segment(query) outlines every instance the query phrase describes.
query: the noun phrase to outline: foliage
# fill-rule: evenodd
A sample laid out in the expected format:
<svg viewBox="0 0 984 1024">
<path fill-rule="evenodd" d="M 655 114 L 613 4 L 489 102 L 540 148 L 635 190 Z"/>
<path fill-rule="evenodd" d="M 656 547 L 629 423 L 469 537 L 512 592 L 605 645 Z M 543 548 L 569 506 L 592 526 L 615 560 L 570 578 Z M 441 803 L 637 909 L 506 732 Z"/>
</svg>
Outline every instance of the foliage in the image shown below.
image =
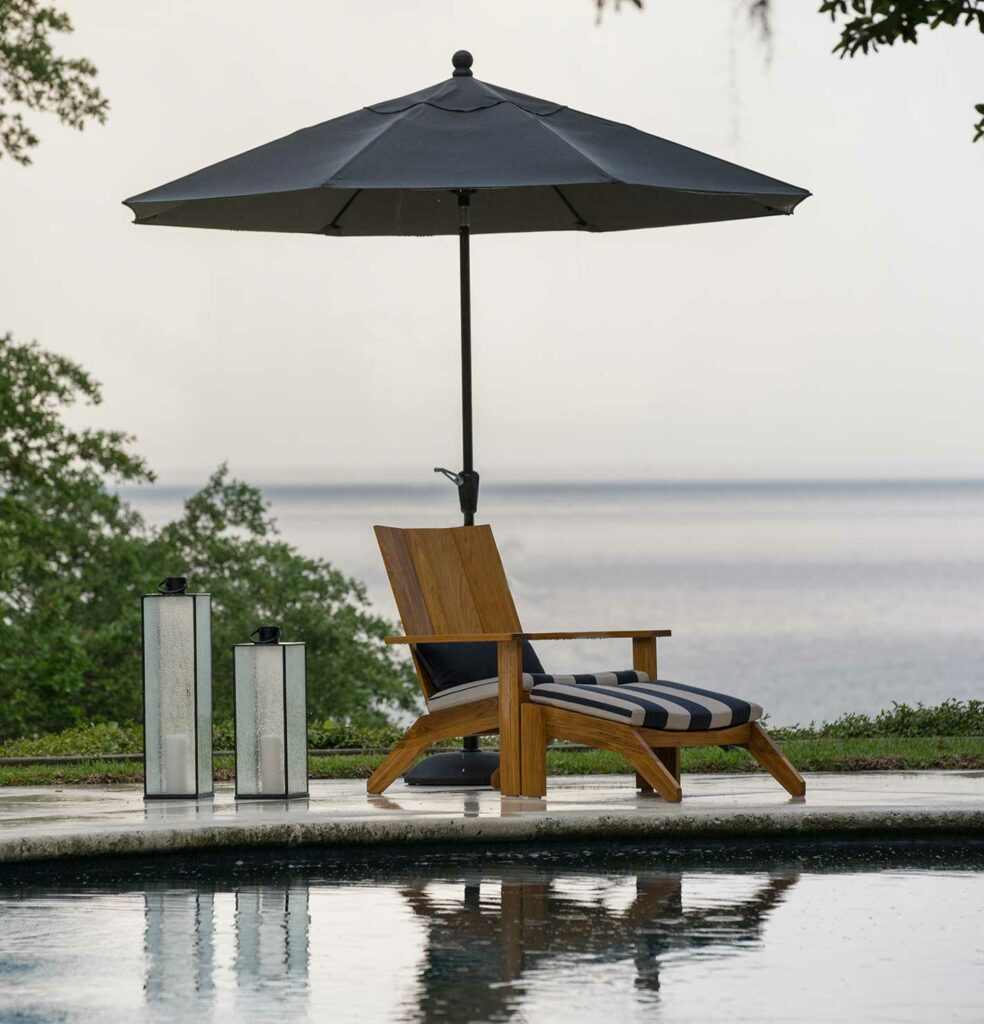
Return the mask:
<svg viewBox="0 0 984 1024">
<path fill-rule="evenodd" d="M 819 13 L 829 13 L 832 21 L 842 18 L 849 19 L 843 27 L 841 39 L 834 50 L 844 56 L 877 51 L 879 46 L 892 45 L 897 41 L 917 44 L 919 28 L 926 26 L 933 30 L 941 26 L 976 25 L 984 33 L 984 3 L 980 0 L 822 0 Z"/>
<path fill-rule="evenodd" d="M 0 757 L 36 757 L 69 756 L 94 757 L 113 754 L 140 754 L 143 749 L 143 731 L 141 722 L 131 720 L 122 722 L 105 722 L 65 729 L 59 732 L 12 739 L 0 742 Z M 323 719 L 310 721 L 307 730 L 308 747 L 315 750 L 337 749 L 392 748 L 404 730 L 394 724 L 362 725 L 350 721 Z M 231 752 L 234 748 L 234 731 L 232 718 L 219 717 L 213 722 L 213 750 Z"/>
<path fill-rule="evenodd" d="M 603 13 L 606 7 L 611 6 L 618 12 L 621 8 L 623 0 L 595 0 L 598 20 L 600 21 Z M 636 8 L 641 10 L 643 7 L 643 0 L 624 0 Z"/>
<path fill-rule="evenodd" d="M 142 728 L 137 722 L 111 722 L 99 723 L 66 729 L 59 732 L 13 739 L 0 743 L 0 757 L 92 756 L 141 753 L 142 749 Z"/>
<path fill-rule="evenodd" d="M 843 57 L 877 52 L 879 47 L 893 45 L 898 42 L 917 44 L 919 28 L 928 27 L 931 31 L 941 27 L 976 27 L 984 34 L 984 0 L 821 0 L 818 13 L 827 14 L 836 25 L 841 20 L 841 36 L 833 51 Z M 744 9 L 766 45 L 772 47 L 774 0 L 736 0 L 737 7 Z M 975 125 L 975 142 L 984 137 L 984 103 L 974 105 L 980 118 Z M 622 0 L 596 0 L 599 21 L 604 9 L 609 6 L 619 9 Z M 643 0 L 630 0 L 636 8 L 643 9 Z"/>
<path fill-rule="evenodd" d="M 0 335 L 0 358 L 6 370 L 0 379 L 0 737 L 140 716 L 140 593 L 150 591 L 164 575 L 186 575 L 196 587 L 213 593 L 213 654 L 216 712 L 231 715 L 231 647 L 261 622 L 277 621 L 288 636 L 308 642 L 310 715 L 380 725 L 391 710 L 415 705 L 411 668 L 380 640 L 392 627 L 369 610 L 364 588 L 323 561 L 302 556 L 281 539 L 258 491 L 218 469 L 203 489 L 188 500 L 180 518 L 153 530 L 106 483 L 139 483 L 153 479 L 142 460 L 129 452 L 130 437 L 115 431 L 73 430 L 64 423 L 61 413 L 77 401 L 99 403 L 99 386 L 76 363 Z"/>
<path fill-rule="evenodd" d="M 829 14 L 832 21 L 844 19 L 840 39 L 833 51 L 843 57 L 876 52 L 880 46 L 891 46 L 898 42 L 917 44 L 919 28 L 928 27 L 931 31 L 941 27 L 975 26 L 984 34 L 984 0 L 823 0 L 819 12 Z M 975 109 L 981 117 L 975 125 L 975 142 L 984 136 L 984 104 L 976 104 Z"/>
<path fill-rule="evenodd" d="M 328 719 L 308 724 L 308 740 L 310 749 L 342 749 L 383 747 L 387 749 L 393 747 L 403 734 L 404 729 L 392 724 L 370 727 Z"/>
<path fill-rule="evenodd" d="M 13 105 L 28 110 L 54 113 L 63 124 L 82 130 L 88 121 L 105 122 L 108 103 L 94 83 L 96 68 L 85 58 L 65 58 L 55 53 L 50 37 L 55 33 L 72 33 L 73 27 L 67 15 L 53 7 L 34 0 L 0 0 L 0 157 L 5 153 L 20 164 L 31 163 L 28 151 L 39 144 L 39 140 L 27 123 L 21 110 L 10 110 Z"/>
<path fill-rule="evenodd" d="M 115 579 L 133 577 L 138 563 L 139 517 L 104 486 L 105 479 L 136 482 L 152 479 L 143 461 L 127 451 L 128 437 L 120 432 L 70 429 L 62 420 L 62 411 L 79 400 L 95 404 L 101 400 L 98 387 L 82 369 L 66 359 L 30 345 L 16 344 L 9 334 L 0 337 L 0 360 L 5 368 L 0 380 L 0 735 L 79 723 L 89 718 L 93 674 L 106 664 L 99 654 L 118 627 L 119 595 Z"/>
<path fill-rule="evenodd" d="M 851 713 L 843 715 L 832 722 L 770 729 L 771 734 L 778 739 L 914 737 L 984 737 L 984 701 L 976 700 L 963 701 L 948 699 L 938 705 L 928 707 L 918 702 L 914 707 L 905 703 L 893 702 L 891 708 L 880 711 L 873 717 L 867 715 Z"/>
<path fill-rule="evenodd" d="M 323 719 L 309 721 L 307 729 L 307 743 L 309 749 L 319 750 L 326 749 L 380 748 L 389 749 L 397 742 L 404 730 L 391 723 L 379 723 L 369 724 L 352 720 Z M 213 728 L 213 750 L 231 751 L 234 747 L 234 726 L 231 718 L 216 719 Z M 135 751 L 142 750 L 142 735 L 137 731 Z M 6 748 L 0 747 L 0 752 Z"/>
</svg>

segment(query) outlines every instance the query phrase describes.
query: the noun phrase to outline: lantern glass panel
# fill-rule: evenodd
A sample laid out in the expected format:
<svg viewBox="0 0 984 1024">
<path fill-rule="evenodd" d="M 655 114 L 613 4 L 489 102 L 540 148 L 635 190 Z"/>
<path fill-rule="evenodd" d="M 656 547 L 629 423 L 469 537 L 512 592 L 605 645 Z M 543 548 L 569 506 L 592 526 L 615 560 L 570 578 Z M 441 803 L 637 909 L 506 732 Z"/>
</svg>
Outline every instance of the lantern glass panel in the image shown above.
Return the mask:
<svg viewBox="0 0 984 1024">
<path fill-rule="evenodd" d="M 286 793 L 283 653 L 280 646 L 246 645 L 237 648 L 236 684 L 237 732 L 237 794 L 243 796 L 282 796 Z"/>
<path fill-rule="evenodd" d="M 194 595 L 196 620 L 197 694 L 198 792 L 209 793 L 212 789 L 212 677 L 211 654 L 211 605 L 210 596 L 206 594 Z"/>
<path fill-rule="evenodd" d="M 284 648 L 285 690 L 288 752 L 287 750 L 288 793 L 292 795 L 306 794 L 308 790 L 307 742 L 306 727 L 306 685 L 305 646 L 301 644 L 286 644 Z"/>
<path fill-rule="evenodd" d="M 300 643 L 257 643 L 235 645 L 236 797 L 287 797 L 308 795 L 307 768 L 305 645 Z"/>
<path fill-rule="evenodd" d="M 184 579 L 168 578 L 162 582 L 159 594 L 145 595 L 142 602 L 143 620 L 145 796 L 149 798 L 193 798 L 212 795 L 210 598 L 208 594 L 188 594 L 181 590 L 163 588 L 179 583 L 185 585 Z"/>
<path fill-rule="evenodd" d="M 146 791 L 149 796 L 192 795 L 196 793 L 196 752 L 195 647 L 194 599 L 182 596 L 145 599 L 145 641 Z"/>
</svg>

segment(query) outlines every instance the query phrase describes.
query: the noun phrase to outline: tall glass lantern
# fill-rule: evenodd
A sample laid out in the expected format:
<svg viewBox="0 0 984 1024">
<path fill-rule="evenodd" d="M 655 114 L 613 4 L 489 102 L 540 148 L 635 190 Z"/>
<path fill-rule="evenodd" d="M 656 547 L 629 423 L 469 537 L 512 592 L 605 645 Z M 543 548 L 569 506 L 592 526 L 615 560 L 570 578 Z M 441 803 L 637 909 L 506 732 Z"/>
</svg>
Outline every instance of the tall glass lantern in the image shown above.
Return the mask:
<svg viewBox="0 0 984 1024">
<path fill-rule="evenodd" d="M 213 792 L 212 759 L 211 607 L 209 594 L 189 594 L 185 577 L 164 578 L 155 593 L 142 598 L 145 799 L 209 797 Z"/>
<path fill-rule="evenodd" d="M 235 700 L 236 798 L 281 798 L 306 797 L 308 793 L 306 716 L 306 652 L 304 643 L 283 643 L 279 626 L 262 626 L 250 634 L 252 642 L 234 646 Z"/>
</svg>

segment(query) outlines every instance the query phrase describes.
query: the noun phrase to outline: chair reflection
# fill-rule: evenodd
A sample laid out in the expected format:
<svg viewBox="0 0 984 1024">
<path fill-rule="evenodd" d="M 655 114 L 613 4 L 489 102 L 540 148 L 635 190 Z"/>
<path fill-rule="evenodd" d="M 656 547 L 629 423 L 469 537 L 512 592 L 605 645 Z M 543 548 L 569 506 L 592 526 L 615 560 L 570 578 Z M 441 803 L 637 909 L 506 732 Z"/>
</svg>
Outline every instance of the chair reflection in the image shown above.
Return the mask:
<svg viewBox="0 0 984 1024">
<path fill-rule="evenodd" d="M 415 810 L 414 803 L 410 798 L 406 798 L 401 802 L 391 797 L 375 794 L 369 794 L 366 799 L 369 805 L 381 810 L 411 811 Z M 472 791 L 467 791 L 461 794 L 461 815 L 465 818 L 476 818 L 481 816 L 481 800 L 478 794 Z M 443 790 L 438 790 L 442 797 L 459 796 Z M 495 815 L 500 813 L 498 794 L 496 794 Z M 421 798 L 415 794 L 417 801 Z M 443 809 L 447 810 L 447 802 Z"/>
<path fill-rule="evenodd" d="M 617 900 L 611 887 L 567 888 L 560 879 L 526 869 L 506 869 L 479 873 L 464 881 L 460 895 L 447 897 L 423 881 L 400 891 L 418 919 L 427 923 L 427 952 L 420 976 L 419 1018 L 508 1019 L 517 1011 L 529 979 L 539 968 L 584 961 L 594 963 L 634 962 L 636 987 L 644 998 L 660 990 L 660 960 L 692 954 L 730 956 L 760 940 L 765 920 L 797 880 L 795 874 L 757 878 L 753 891 L 712 893 L 707 905 L 684 898 L 684 882 L 706 880 L 708 876 L 641 872 L 636 875 L 634 890 L 626 906 L 624 888 Z M 494 896 L 495 882 L 501 883 L 498 904 Z"/>
</svg>

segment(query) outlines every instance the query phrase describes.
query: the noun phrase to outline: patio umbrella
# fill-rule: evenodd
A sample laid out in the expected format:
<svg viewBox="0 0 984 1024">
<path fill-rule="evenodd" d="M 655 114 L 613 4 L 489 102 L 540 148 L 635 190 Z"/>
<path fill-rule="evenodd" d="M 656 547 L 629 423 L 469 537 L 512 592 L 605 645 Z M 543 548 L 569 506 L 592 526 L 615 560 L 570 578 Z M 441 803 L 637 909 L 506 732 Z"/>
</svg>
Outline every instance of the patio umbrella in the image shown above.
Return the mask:
<svg viewBox="0 0 984 1024">
<path fill-rule="evenodd" d="M 421 91 L 370 106 L 296 132 L 125 200 L 140 224 L 346 236 L 459 235 L 462 438 L 462 470 L 435 469 L 456 483 L 465 524 L 472 525 L 477 508 L 479 479 L 473 453 L 469 236 L 473 234 L 539 231 L 613 231 L 790 214 L 810 192 L 628 126 L 478 80 L 472 75 L 472 54 L 460 50 L 452 56 L 453 77 Z"/>
<path fill-rule="evenodd" d="M 139 224 L 242 230 L 310 233 L 328 236 L 459 235 L 462 470 L 434 469 L 456 483 L 465 526 L 474 524 L 480 476 L 475 470 L 473 449 L 469 235 L 474 234 L 540 231 L 611 231 L 787 215 L 810 193 L 792 185 L 612 121 L 579 112 L 564 105 L 483 82 L 473 77 L 471 54 L 463 50 L 453 54 L 451 78 L 415 93 L 372 105 L 275 140 L 125 200 Z M 486 784 L 495 760 L 478 752 L 475 737 L 468 737 L 464 753 L 435 755 L 413 769 L 414 782 Z"/>
</svg>

